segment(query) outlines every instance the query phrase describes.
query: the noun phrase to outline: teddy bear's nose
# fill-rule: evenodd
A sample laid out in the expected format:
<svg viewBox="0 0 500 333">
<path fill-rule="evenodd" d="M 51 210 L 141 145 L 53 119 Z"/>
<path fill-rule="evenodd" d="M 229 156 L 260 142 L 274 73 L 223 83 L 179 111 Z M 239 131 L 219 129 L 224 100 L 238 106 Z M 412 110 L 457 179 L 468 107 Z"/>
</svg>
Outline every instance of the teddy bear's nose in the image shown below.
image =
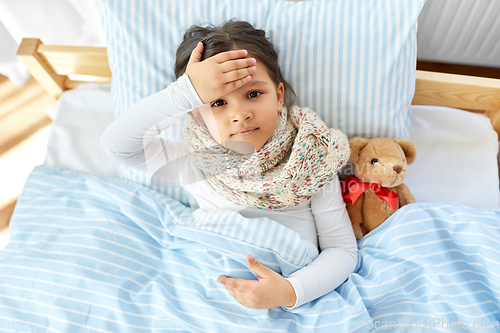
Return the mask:
<svg viewBox="0 0 500 333">
<path fill-rule="evenodd" d="M 402 167 L 398 165 L 397 165 L 393 167 L 393 170 L 397 172 L 398 174 L 402 171 Z"/>
</svg>

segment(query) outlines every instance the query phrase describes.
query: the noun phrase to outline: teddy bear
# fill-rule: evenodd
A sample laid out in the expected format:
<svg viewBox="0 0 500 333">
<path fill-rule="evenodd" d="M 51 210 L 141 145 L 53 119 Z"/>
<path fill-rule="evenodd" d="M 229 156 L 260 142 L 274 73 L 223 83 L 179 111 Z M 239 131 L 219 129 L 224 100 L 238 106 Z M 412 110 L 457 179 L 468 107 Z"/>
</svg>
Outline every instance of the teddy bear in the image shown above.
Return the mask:
<svg viewBox="0 0 500 333">
<path fill-rule="evenodd" d="M 416 147 L 412 141 L 402 138 L 378 138 L 368 139 L 356 137 L 349 140 L 351 153 L 347 167 L 352 169 L 343 172 L 352 175 L 346 178 L 342 184 L 342 193 L 355 235 L 358 240 L 381 224 L 399 208 L 416 201 L 409 189 L 403 182 L 407 174 L 407 165 L 413 163 L 416 157 Z"/>
</svg>

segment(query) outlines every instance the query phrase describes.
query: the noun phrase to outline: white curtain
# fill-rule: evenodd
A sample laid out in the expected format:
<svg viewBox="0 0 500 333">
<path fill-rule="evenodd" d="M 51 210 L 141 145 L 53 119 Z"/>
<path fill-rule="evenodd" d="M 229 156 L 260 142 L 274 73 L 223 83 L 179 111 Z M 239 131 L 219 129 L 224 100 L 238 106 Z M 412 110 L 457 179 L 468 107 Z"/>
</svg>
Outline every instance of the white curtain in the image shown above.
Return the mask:
<svg viewBox="0 0 500 333">
<path fill-rule="evenodd" d="M 105 38 L 100 19 L 99 0 L 0 0 L 0 74 L 8 77 L 13 82 L 19 85 L 23 84 L 29 75 L 24 66 L 16 57 L 17 49 L 23 37 L 32 37 L 39 38 L 44 44 L 57 44 L 91 46 L 106 46 Z"/>
</svg>

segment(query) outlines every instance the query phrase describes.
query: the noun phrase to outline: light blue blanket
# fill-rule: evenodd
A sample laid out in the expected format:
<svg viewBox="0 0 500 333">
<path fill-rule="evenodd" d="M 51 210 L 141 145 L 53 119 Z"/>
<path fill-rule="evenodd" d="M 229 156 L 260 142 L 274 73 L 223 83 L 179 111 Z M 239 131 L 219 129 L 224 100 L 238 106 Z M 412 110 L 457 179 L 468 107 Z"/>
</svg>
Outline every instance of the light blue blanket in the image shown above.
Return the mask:
<svg viewBox="0 0 500 333">
<path fill-rule="evenodd" d="M 242 307 L 216 280 L 219 275 L 251 279 L 255 277 L 245 264 L 245 255 L 251 254 L 264 264 L 286 276 L 315 259 L 318 250 L 294 232 L 269 219 L 246 219 L 233 212 L 217 211 L 209 213 L 194 212 L 166 196 L 132 183 L 79 174 L 40 165 L 34 169 L 17 204 L 11 223 L 12 242 L 0 253 L 0 332 L 244 332 L 354 332 L 385 331 L 388 325 L 404 332 L 410 327 L 442 329 L 458 321 L 469 326 L 500 322 L 500 212 L 440 204 L 415 204 L 404 207 L 368 236 L 359 242 L 360 252 L 358 268 L 341 287 L 318 299 L 291 311 L 282 309 L 258 310 Z"/>
</svg>

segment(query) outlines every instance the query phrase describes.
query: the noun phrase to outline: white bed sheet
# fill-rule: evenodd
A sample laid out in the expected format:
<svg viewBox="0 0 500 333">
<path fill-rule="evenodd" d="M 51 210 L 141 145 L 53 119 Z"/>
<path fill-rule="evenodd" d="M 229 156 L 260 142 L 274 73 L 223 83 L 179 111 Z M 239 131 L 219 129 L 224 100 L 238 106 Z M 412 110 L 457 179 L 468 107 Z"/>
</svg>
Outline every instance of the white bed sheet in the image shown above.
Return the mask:
<svg viewBox="0 0 500 333">
<path fill-rule="evenodd" d="M 406 182 L 418 202 L 438 202 L 460 204 L 478 208 L 500 208 L 500 200 L 497 157 L 499 147 L 496 133 L 487 117 L 456 109 L 432 106 L 412 106 L 412 114 L 410 136 L 417 148 L 417 158 L 414 164 L 409 166 Z M 112 122 L 115 112 L 112 105 L 110 86 L 106 84 L 84 84 L 63 94 L 47 111 L 53 120 L 45 164 L 112 178 L 118 178 L 118 164 L 107 156 L 100 145 L 100 136 L 108 124 Z"/>
<path fill-rule="evenodd" d="M 500 208 L 500 196 L 497 157 L 499 148 L 497 133 L 493 129 L 489 118 L 483 115 L 446 107 L 430 106 L 412 106 L 411 113 L 411 120 L 410 139 L 417 145 L 417 157 L 415 162 L 408 166 L 408 175 L 405 182 L 409 187 L 418 202 L 440 202 L 460 204 L 478 208 Z"/>
<path fill-rule="evenodd" d="M 110 178 L 118 178 L 118 163 L 107 156 L 100 143 L 100 137 L 105 128 L 113 121 L 115 113 L 113 107 L 109 84 L 89 84 L 81 84 L 76 89 L 65 91 L 58 100 L 47 108 L 47 113 L 53 120 L 49 137 L 46 156 L 44 161 L 45 165 L 54 166 L 85 173 L 98 175 Z"/>
</svg>

